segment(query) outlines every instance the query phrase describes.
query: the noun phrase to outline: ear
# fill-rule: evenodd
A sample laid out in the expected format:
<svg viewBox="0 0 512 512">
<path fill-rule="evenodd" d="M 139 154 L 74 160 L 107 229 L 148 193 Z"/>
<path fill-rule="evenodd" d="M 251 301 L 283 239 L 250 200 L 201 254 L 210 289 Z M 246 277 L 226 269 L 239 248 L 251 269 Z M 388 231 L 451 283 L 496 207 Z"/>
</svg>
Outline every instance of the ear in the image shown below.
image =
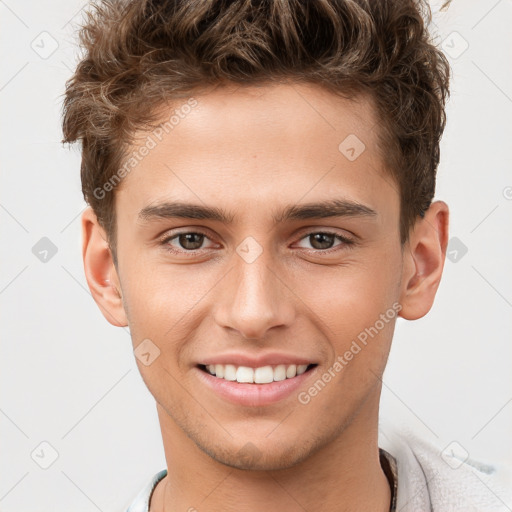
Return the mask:
<svg viewBox="0 0 512 512">
<path fill-rule="evenodd" d="M 403 307 L 398 315 L 409 320 L 419 319 L 428 313 L 432 306 L 441 278 L 445 259 L 448 237 L 449 210 L 447 204 L 441 201 L 435 201 L 430 207 L 423 218 L 419 218 L 411 230 L 409 241 L 404 245 L 402 279 L 400 303 Z"/>
<path fill-rule="evenodd" d="M 108 243 L 105 231 L 100 225 L 94 212 L 91 207 L 87 207 L 81 216 L 82 232 L 82 253 L 86 278 L 91 294 L 108 322 L 115 326 L 123 327 L 128 325 L 127 318 L 123 304 L 120 283 Z"/>
</svg>

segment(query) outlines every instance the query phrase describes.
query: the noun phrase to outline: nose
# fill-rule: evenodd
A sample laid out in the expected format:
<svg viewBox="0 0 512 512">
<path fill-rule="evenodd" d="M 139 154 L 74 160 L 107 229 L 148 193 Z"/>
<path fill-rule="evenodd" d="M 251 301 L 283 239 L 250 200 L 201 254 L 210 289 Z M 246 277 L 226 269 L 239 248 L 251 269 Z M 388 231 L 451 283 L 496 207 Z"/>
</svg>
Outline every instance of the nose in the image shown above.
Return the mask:
<svg viewBox="0 0 512 512">
<path fill-rule="evenodd" d="M 222 295 L 217 303 L 216 320 L 219 325 L 237 333 L 241 337 L 248 340 L 263 340 L 271 328 L 291 326 L 295 315 L 295 311 L 292 299 L 293 295 L 286 285 L 286 278 L 282 269 L 266 256 L 264 251 L 255 261 L 249 262 L 234 254 L 235 267 L 226 277 Z"/>
</svg>

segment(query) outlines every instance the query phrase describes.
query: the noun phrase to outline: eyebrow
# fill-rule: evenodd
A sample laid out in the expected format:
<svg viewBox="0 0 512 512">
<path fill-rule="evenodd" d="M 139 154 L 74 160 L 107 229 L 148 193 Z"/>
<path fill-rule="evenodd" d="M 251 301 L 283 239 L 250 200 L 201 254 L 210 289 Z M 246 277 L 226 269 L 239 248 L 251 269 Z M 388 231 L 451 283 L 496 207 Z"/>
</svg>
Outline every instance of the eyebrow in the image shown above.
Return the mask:
<svg viewBox="0 0 512 512">
<path fill-rule="evenodd" d="M 367 206 L 360 203 L 342 199 L 335 199 L 326 201 L 296 205 L 287 205 L 280 213 L 272 215 L 273 222 L 276 224 L 292 220 L 301 220 L 340 217 L 373 217 L 377 215 L 376 211 Z M 140 221 L 146 223 L 153 220 L 177 218 L 200 220 L 212 220 L 221 222 L 228 225 L 233 223 L 234 215 L 216 207 L 180 202 L 165 202 L 160 204 L 145 206 L 139 213 L 138 217 Z"/>
</svg>

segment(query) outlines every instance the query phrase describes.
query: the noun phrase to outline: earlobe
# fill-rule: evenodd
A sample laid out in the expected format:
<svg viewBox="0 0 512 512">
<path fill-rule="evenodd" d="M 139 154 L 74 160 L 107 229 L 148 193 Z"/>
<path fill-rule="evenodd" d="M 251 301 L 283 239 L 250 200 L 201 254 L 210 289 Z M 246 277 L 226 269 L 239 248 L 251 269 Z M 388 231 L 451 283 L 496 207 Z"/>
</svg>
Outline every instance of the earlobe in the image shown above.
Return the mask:
<svg viewBox="0 0 512 512">
<path fill-rule="evenodd" d="M 448 206 L 443 201 L 435 201 L 430 207 L 423 218 L 419 219 L 411 231 L 408 243 L 404 250 L 404 260 L 403 264 L 401 298 L 400 302 L 402 306 L 400 316 L 409 320 L 414 320 L 425 316 L 431 308 L 442 276 L 448 240 L 448 231 L 449 213 Z"/>
<path fill-rule="evenodd" d="M 122 294 L 119 280 L 105 232 L 99 223 L 95 214 L 91 207 L 87 207 L 82 216 L 82 254 L 86 279 L 93 298 L 108 322 L 115 326 L 123 327 L 128 325 L 127 319 L 122 299 Z"/>
</svg>

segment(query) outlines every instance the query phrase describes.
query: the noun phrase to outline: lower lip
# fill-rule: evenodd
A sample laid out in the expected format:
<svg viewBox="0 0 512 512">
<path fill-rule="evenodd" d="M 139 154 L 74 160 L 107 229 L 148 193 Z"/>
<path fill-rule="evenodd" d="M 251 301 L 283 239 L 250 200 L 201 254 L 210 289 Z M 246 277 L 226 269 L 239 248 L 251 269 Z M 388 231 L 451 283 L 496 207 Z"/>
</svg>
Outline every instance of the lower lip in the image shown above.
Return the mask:
<svg viewBox="0 0 512 512">
<path fill-rule="evenodd" d="M 317 367 L 313 367 L 304 373 L 295 377 L 281 381 L 276 381 L 266 384 L 239 383 L 235 381 L 229 381 L 214 376 L 198 368 L 194 369 L 198 372 L 199 379 L 218 395 L 222 398 L 234 404 L 239 405 L 257 407 L 269 405 L 278 402 L 287 398 L 295 392 L 315 371 Z"/>
</svg>

